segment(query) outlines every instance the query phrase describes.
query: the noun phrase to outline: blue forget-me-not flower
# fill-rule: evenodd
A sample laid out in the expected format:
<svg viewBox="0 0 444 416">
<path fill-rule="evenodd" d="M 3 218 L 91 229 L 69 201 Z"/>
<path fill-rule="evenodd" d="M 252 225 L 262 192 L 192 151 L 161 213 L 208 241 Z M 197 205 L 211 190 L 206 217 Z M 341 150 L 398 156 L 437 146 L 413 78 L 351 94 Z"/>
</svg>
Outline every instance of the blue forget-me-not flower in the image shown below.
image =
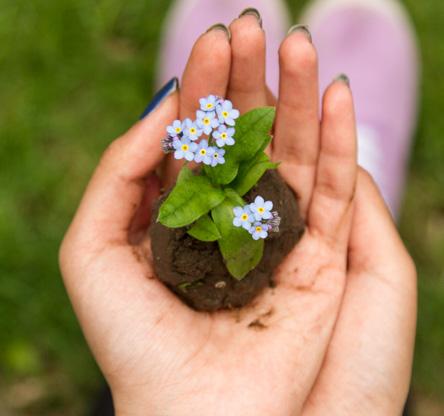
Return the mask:
<svg viewBox="0 0 444 416">
<path fill-rule="evenodd" d="M 220 102 L 220 98 L 214 95 L 209 95 L 209 96 L 205 98 L 201 98 L 199 101 L 200 107 L 201 110 L 207 112 L 215 111 L 216 109 L 217 104 Z"/>
<path fill-rule="evenodd" d="M 201 140 L 199 144 L 195 153 L 194 161 L 198 163 L 202 162 L 207 165 L 211 165 L 212 161 L 212 157 L 214 153 L 215 149 L 213 147 L 209 146 L 208 145 L 208 141 L 204 139 L 205 140 Z"/>
<path fill-rule="evenodd" d="M 243 207 L 240 206 L 233 208 L 234 217 L 233 221 L 233 225 L 237 227 L 242 227 L 249 231 L 254 240 L 264 239 L 267 238 L 270 232 L 279 232 L 279 227 L 281 219 L 276 211 L 271 212 L 273 205 L 271 201 L 265 201 L 263 197 L 257 196 L 254 202 Z"/>
<path fill-rule="evenodd" d="M 231 101 L 225 99 L 222 103 L 217 105 L 217 109 L 216 109 L 220 124 L 224 123 L 230 126 L 234 126 L 235 124 L 235 119 L 239 118 L 240 113 L 237 109 L 233 109 L 233 105 Z"/>
<path fill-rule="evenodd" d="M 268 234 L 268 227 L 267 225 L 260 222 L 255 222 L 251 227 L 249 231 L 252 236 L 254 240 L 264 239 L 267 238 Z"/>
<path fill-rule="evenodd" d="M 249 207 L 254 216 L 256 221 L 272 219 L 272 215 L 271 211 L 273 207 L 273 203 L 270 201 L 265 201 L 263 197 L 259 196 L 257 196 L 254 201 L 254 202 L 249 205 Z"/>
<path fill-rule="evenodd" d="M 234 128 L 225 126 L 226 125 L 220 125 L 218 129 L 219 130 L 214 131 L 213 133 L 213 137 L 216 141 L 217 146 L 222 147 L 226 145 L 230 146 L 234 145 L 235 141 L 233 137 L 235 130 Z"/>
<path fill-rule="evenodd" d="M 183 126 L 181 121 L 179 120 L 175 120 L 171 125 L 166 128 L 167 132 L 170 137 L 174 137 L 179 136 L 183 133 Z"/>
<path fill-rule="evenodd" d="M 196 114 L 197 118 L 196 123 L 199 128 L 207 135 L 210 135 L 214 129 L 216 129 L 219 125 L 220 124 L 215 111 L 210 112 L 206 112 L 198 110 Z"/>
<path fill-rule="evenodd" d="M 174 155 L 174 159 L 181 159 L 185 158 L 188 161 L 192 161 L 194 158 L 194 153 L 197 148 L 197 143 L 191 142 L 188 138 L 182 137 L 184 138 L 173 140 L 173 146 L 175 150 Z"/>
<path fill-rule="evenodd" d="M 212 161 L 211 166 L 213 166 L 213 167 L 219 164 L 223 164 L 225 163 L 225 159 L 224 157 L 225 151 L 224 149 L 214 148 L 214 152 L 212 155 Z"/>
<path fill-rule="evenodd" d="M 254 217 L 250 210 L 248 206 L 242 207 L 239 206 L 232 209 L 235 216 L 233 220 L 233 225 L 237 227 L 242 227 L 248 231 L 249 231 L 251 227 L 254 220 Z"/>
<path fill-rule="evenodd" d="M 202 130 L 197 126 L 196 122 L 194 122 L 190 119 L 188 118 L 184 120 L 183 125 L 183 132 L 184 136 L 188 138 L 189 140 L 194 141 L 198 139 L 202 134 Z"/>
</svg>

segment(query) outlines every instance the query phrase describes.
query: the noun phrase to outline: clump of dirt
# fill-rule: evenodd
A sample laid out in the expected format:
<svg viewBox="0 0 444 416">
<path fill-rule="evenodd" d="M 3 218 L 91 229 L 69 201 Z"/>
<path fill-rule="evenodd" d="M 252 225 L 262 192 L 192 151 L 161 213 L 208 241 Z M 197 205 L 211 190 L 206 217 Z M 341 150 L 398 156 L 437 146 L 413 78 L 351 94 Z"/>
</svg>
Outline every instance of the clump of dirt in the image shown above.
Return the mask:
<svg viewBox="0 0 444 416">
<path fill-rule="evenodd" d="M 199 241 L 187 234 L 186 228 L 176 229 L 170 229 L 155 221 L 160 204 L 166 198 L 167 194 L 162 196 L 154 208 L 153 221 L 149 230 L 153 255 L 154 269 L 158 278 L 190 306 L 198 310 L 213 311 L 220 309 L 241 307 L 247 304 L 267 286 L 273 286 L 273 271 L 301 238 L 304 231 L 304 223 L 300 215 L 298 204 L 294 194 L 276 171 L 267 171 L 255 187 L 246 194 L 244 198 L 248 203 L 253 201 L 257 195 L 261 195 L 267 200 L 272 200 L 274 205 L 273 210 L 277 210 L 281 218 L 280 232 L 276 233 L 271 233 L 265 241 L 264 254 L 262 259 L 256 268 L 248 273 L 246 277 L 239 281 L 232 277 L 227 270 L 216 242 L 205 242 Z"/>
</svg>

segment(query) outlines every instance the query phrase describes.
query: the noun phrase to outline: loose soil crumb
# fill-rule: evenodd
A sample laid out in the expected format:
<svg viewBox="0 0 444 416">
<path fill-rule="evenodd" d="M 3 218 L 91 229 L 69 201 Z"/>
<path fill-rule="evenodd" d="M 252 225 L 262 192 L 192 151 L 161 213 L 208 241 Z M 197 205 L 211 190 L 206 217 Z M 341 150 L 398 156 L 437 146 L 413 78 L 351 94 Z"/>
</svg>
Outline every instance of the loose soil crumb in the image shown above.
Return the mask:
<svg viewBox="0 0 444 416">
<path fill-rule="evenodd" d="M 273 209 L 278 211 L 282 219 L 279 233 L 272 233 L 265 241 L 264 254 L 262 259 L 256 268 L 247 274 L 245 278 L 239 281 L 233 278 L 226 269 L 222 256 L 219 251 L 217 242 L 201 242 L 188 235 L 185 228 L 177 229 L 170 229 L 157 222 L 153 222 L 149 231 L 151 239 L 154 269 L 159 279 L 163 282 L 190 306 L 198 310 L 213 311 L 220 309 L 228 309 L 241 307 L 247 304 L 266 287 L 273 286 L 273 271 L 281 262 L 299 240 L 304 232 L 304 224 L 300 215 L 296 197 L 276 171 L 267 171 L 258 183 L 244 198 L 248 203 L 253 201 L 257 195 L 261 195 L 267 200 L 272 200 L 274 205 Z M 166 197 L 166 193 L 159 200 L 154 208 L 153 221 L 157 218 L 157 212 L 161 203 Z"/>
<path fill-rule="evenodd" d="M 274 309 L 272 308 L 271 307 L 268 311 L 261 315 L 261 317 L 267 318 L 272 316 L 274 313 Z"/>
<path fill-rule="evenodd" d="M 255 320 L 251 322 L 248 326 L 248 328 L 258 330 L 263 330 L 267 328 L 268 327 L 259 320 L 260 319 L 255 319 Z"/>
<path fill-rule="evenodd" d="M 142 263 L 146 260 L 145 259 L 139 250 L 139 249 L 133 246 L 131 249 L 132 253 L 133 254 L 135 258 L 138 263 Z"/>
</svg>

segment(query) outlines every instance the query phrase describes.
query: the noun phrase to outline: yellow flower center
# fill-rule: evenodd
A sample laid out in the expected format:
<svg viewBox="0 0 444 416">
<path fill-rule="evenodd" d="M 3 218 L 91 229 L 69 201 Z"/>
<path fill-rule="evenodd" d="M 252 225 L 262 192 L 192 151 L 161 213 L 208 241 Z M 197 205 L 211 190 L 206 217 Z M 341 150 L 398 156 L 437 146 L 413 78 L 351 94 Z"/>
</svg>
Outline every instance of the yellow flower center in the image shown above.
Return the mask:
<svg viewBox="0 0 444 416">
<path fill-rule="evenodd" d="M 213 104 L 211 103 L 207 103 L 206 106 L 207 109 L 212 109 L 213 108 Z"/>
<path fill-rule="evenodd" d="M 181 132 L 181 128 L 180 127 L 176 127 L 175 130 L 176 133 L 180 133 Z"/>
<path fill-rule="evenodd" d="M 262 214 L 263 212 L 264 214 L 264 210 L 265 211 L 263 207 L 259 207 L 261 208 L 258 208 L 258 212 Z"/>
<path fill-rule="evenodd" d="M 206 155 L 207 152 L 206 149 L 201 149 L 200 152 L 201 155 Z"/>
<path fill-rule="evenodd" d="M 242 213 L 241 219 L 244 221 L 248 220 L 248 215 L 244 213 L 243 215 Z"/>
<path fill-rule="evenodd" d="M 203 122 L 205 125 L 209 125 L 210 123 L 210 119 L 209 118 L 205 118 L 204 117 Z"/>
<path fill-rule="evenodd" d="M 222 133 L 221 136 L 221 137 L 224 141 L 227 137 L 227 134 L 226 133 Z"/>
<path fill-rule="evenodd" d="M 193 133 L 193 136 L 196 132 L 196 129 L 194 128 L 190 128 L 190 130 L 189 130 L 192 135 Z"/>
<path fill-rule="evenodd" d="M 187 151 L 189 150 L 189 146 L 187 144 L 183 144 L 181 147 L 182 152 L 183 151 Z"/>
<path fill-rule="evenodd" d="M 218 154 L 216 153 L 212 156 L 217 159 L 218 158 Z"/>
<path fill-rule="evenodd" d="M 257 231 L 255 232 L 259 232 L 262 231 L 262 227 L 260 226 L 256 226 L 255 230 Z"/>
<path fill-rule="evenodd" d="M 224 118 L 227 118 L 229 114 L 227 111 L 223 111 L 222 114 Z"/>
</svg>

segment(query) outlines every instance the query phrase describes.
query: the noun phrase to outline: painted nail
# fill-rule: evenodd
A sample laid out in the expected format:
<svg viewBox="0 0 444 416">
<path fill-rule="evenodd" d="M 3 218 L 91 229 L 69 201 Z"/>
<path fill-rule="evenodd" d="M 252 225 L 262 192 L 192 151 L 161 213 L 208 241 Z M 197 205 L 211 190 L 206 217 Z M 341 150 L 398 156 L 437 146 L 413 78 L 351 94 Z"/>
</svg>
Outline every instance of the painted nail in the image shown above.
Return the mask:
<svg viewBox="0 0 444 416">
<path fill-rule="evenodd" d="M 213 30 L 219 30 L 224 31 L 229 41 L 231 40 L 231 33 L 228 27 L 222 23 L 217 23 L 208 28 L 206 32 L 204 33 L 207 33 Z"/>
<path fill-rule="evenodd" d="M 340 74 L 334 78 L 334 82 L 342 82 L 348 86 L 350 86 L 350 81 L 348 76 L 342 73 Z"/>
<path fill-rule="evenodd" d="M 288 35 L 289 35 L 296 32 L 300 32 L 304 34 L 311 43 L 312 41 L 312 36 L 308 26 L 302 24 L 298 24 L 293 26 L 288 30 L 287 36 Z"/>
<path fill-rule="evenodd" d="M 256 8 L 250 7 L 245 9 L 237 16 L 240 18 L 244 16 L 249 15 L 254 16 L 257 20 L 259 24 L 259 25 L 262 29 L 262 19 L 260 13 Z"/>
<path fill-rule="evenodd" d="M 151 101 L 147 106 L 139 118 L 142 119 L 154 110 L 170 95 L 179 89 L 179 82 L 177 77 L 174 77 L 163 86 L 155 95 Z"/>
</svg>

